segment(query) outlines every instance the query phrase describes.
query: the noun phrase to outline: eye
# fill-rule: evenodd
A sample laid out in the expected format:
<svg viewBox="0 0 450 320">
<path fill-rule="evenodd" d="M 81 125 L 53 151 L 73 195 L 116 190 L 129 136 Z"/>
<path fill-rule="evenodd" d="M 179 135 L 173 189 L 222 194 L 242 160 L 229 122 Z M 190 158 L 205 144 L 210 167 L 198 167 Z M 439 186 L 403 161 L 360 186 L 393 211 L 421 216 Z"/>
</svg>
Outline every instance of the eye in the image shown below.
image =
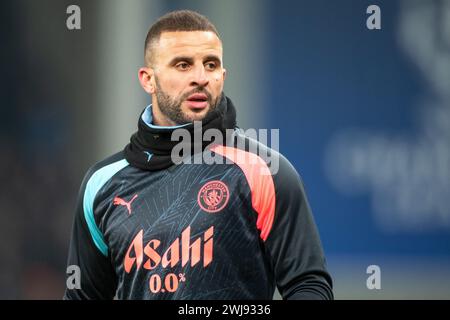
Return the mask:
<svg viewBox="0 0 450 320">
<path fill-rule="evenodd" d="M 186 62 L 181 62 L 177 64 L 176 67 L 179 70 L 184 71 L 189 69 L 189 64 Z"/>
<path fill-rule="evenodd" d="M 206 70 L 213 71 L 217 68 L 217 64 L 214 62 L 209 62 L 205 63 L 205 66 Z"/>
</svg>

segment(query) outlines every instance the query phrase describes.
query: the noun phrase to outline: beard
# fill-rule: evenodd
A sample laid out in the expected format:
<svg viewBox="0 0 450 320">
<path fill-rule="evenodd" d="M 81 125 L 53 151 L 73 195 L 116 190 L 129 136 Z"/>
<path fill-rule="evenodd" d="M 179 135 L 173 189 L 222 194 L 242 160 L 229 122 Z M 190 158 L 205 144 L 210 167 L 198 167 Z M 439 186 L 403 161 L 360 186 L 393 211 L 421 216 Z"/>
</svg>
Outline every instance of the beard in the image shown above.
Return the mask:
<svg viewBox="0 0 450 320">
<path fill-rule="evenodd" d="M 214 100 L 209 92 L 205 88 L 200 86 L 182 95 L 178 98 L 172 97 L 165 92 L 161 87 L 157 77 L 155 79 L 157 89 L 156 96 L 158 105 L 160 110 L 162 114 L 177 125 L 181 125 L 195 121 L 200 121 L 209 116 L 216 109 L 218 104 L 219 104 L 222 93 Z M 190 96 L 196 93 L 201 93 L 206 95 L 209 108 L 206 114 L 200 119 L 195 118 L 184 113 L 181 109 L 181 104 Z"/>
</svg>

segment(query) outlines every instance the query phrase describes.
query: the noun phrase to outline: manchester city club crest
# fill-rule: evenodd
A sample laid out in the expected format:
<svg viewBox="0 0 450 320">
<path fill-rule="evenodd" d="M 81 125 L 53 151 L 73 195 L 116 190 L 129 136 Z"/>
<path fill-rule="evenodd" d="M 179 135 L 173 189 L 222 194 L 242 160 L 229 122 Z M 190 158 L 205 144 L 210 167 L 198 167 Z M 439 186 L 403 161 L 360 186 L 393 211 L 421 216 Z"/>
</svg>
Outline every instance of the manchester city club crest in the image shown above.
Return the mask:
<svg viewBox="0 0 450 320">
<path fill-rule="evenodd" d="M 225 183 L 221 181 L 215 180 L 207 183 L 201 188 L 198 194 L 198 203 L 201 208 L 205 211 L 209 213 L 215 213 L 220 211 L 227 205 L 229 198 L 229 190 Z"/>
</svg>

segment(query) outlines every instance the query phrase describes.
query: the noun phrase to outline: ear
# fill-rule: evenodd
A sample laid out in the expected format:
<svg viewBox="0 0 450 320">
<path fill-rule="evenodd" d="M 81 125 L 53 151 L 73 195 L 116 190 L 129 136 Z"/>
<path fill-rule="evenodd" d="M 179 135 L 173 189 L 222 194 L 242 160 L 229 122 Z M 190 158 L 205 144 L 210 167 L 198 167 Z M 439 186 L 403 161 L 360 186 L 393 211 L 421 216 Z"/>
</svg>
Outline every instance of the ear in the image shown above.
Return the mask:
<svg viewBox="0 0 450 320">
<path fill-rule="evenodd" d="M 224 67 L 223 69 L 223 80 L 225 80 L 226 79 L 227 71 Z"/>
<path fill-rule="evenodd" d="M 138 72 L 138 76 L 140 83 L 142 87 L 147 93 L 151 95 L 155 92 L 154 79 L 154 71 L 152 68 L 148 67 L 141 67 Z"/>
</svg>

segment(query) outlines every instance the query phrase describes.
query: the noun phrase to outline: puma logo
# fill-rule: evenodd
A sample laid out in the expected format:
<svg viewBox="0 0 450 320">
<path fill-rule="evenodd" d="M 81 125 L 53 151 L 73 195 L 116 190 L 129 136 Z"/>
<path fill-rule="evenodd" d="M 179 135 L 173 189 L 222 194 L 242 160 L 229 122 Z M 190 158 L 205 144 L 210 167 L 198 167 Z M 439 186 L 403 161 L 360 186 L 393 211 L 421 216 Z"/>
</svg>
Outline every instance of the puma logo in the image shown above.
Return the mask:
<svg viewBox="0 0 450 320">
<path fill-rule="evenodd" d="M 131 207 L 131 203 L 138 197 L 138 194 L 135 194 L 129 202 L 128 202 L 121 198 L 117 196 L 114 198 L 113 203 L 115 205 L 119 205 L 124 206 L 127 208 L 128 212 L 129 216 L 130 215 L 132 211 Z"/>
<path fill-rule="evenodd" d="M 147 151 L 143 151 L 143 154 L 144 152 L 147 156 L 147 162 L 149 162 L 152 156 L 152 154 L 151 153 Z"/>
</svg>

